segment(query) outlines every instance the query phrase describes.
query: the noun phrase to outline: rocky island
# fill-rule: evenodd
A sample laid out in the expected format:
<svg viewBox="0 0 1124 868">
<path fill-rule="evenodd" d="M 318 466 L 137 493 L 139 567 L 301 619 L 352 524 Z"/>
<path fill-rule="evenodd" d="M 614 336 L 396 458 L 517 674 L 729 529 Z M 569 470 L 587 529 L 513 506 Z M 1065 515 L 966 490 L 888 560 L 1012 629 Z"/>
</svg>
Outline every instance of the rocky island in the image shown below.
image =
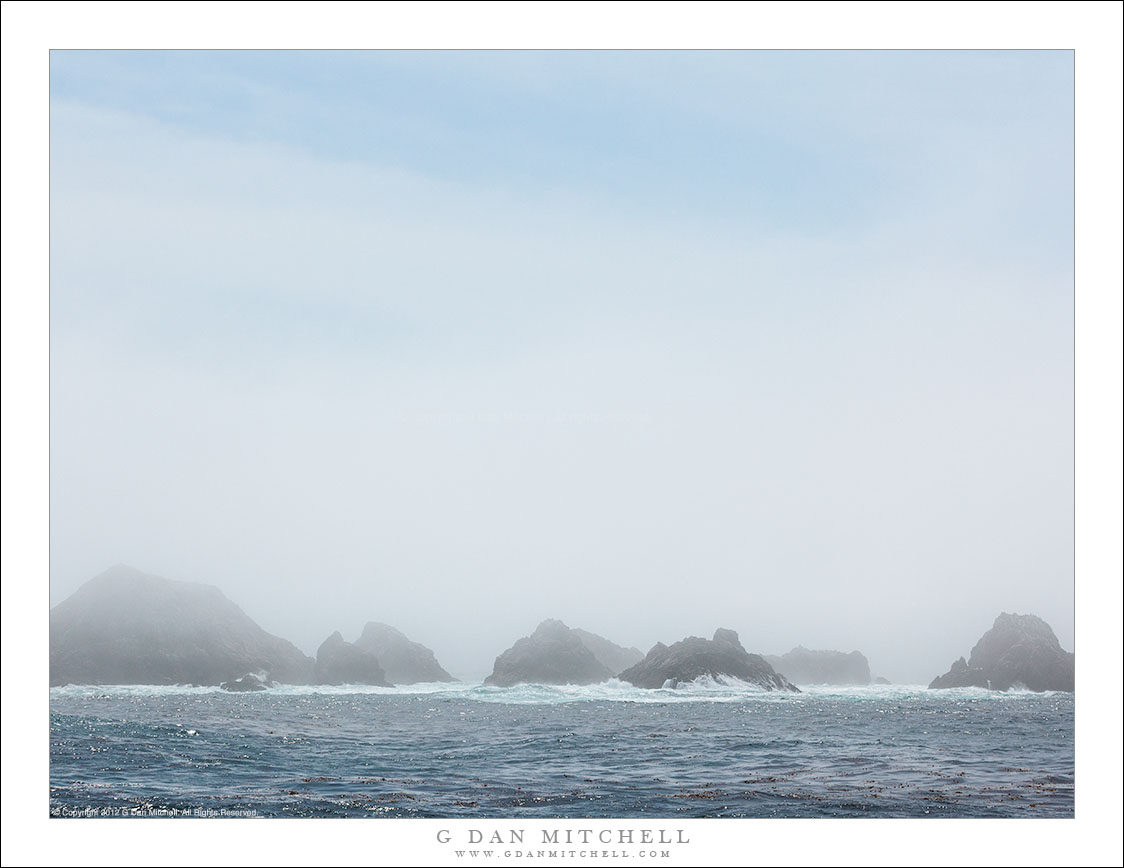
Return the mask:
<svg viewBox="0 0 1124 868">
<path fill-rule="evenodd" d="M 735 678 L 768 690 L 784 690 L 794 692 L 800 691 L 782 675 L 778 674 L 762 656 L 745 652 L 735 631 L 719 628 L 711 640 L 692 636 L 668 646 L 658 642 L 639 663 L 619 674 L 619 678 L 640 687 L 652 689 L 677 686 L 680 682 L 690 682 L 703 676 Z"/>
<path fill-rule="evenodd" d="M 441 667 L 432 650 L 421 644 L 410 640 L 401 632 L 395 628 L 379 622 L 368 622 L 354 646 L 375 655 L 385 673 L 385 677 L 393 683 L 402 685 L 426 682 L 453 682 L 457 680 Z"/>
<path fill-rule="evenodd" d="M 765 655 L 765 659 L 773 668 L 795 684 L 866 685 L 871 683 L 869 664 L 864 655 L 857 651 L 847 653 L 831 650 L 810 650 L 802 646 L 798 646 L 782 656 Z"/>
<path fill-rule="evenodd" d="M 293 684 L 308 684 L 313 678 L 314 662 L 291 643 L 266 632 L 215 587 L 150 575 L 121 564 L 84 583 L 74 594 L 51 609 L 49 621 L 50 684 L 181 684 L 214 685 L 236 681 L 249 673 L 259 674 L 261 683 L 270 680 Z"/>
<path fill-rule="evenodd" d="M 336 631 L 323 642 L 318 650 L 314 673 L 314 683 L 329 685 L 356 684 L 388 687 L 393 686 L 388 680 L 378 658 L 368 651 L 344 640 L 340 632 Z"/>
<path fill-rule="evenodd" d="M 272 682 L 267 679 L 263 679 L 252 673 L 235 680 L 222 682 L 221 689 L 231 692 L 258 692 L 267 690 L 268 688 L 276 686 L 276 682 Z"/>
<path fill-rule="evenodd" d="M 542 622 L 530 636 L 521 638 L 510 648 L 497 657 L 492 674 L 485 679 L 484 684 L 504 687 L 522 683 L 558 685 L 567 684 L 584 685 L 606 681 L 615 674 L 587 646 L 579 633 L 558 620 L 549 619 Z"/>
<path fill-rule="evenodd" d="M 1050 626 L 1038 616 L 1001 613 L 992 626 L 974 646 L 967 661 L 962 657 L 953 663 L 948 673 L 933 679 L 929 689 L 979 687 L 1003 691 L 1019 685 L 1034 691 L 1074 691 L 1075 657 L 1073 652 L 1064 651 Z"/>
</svg>

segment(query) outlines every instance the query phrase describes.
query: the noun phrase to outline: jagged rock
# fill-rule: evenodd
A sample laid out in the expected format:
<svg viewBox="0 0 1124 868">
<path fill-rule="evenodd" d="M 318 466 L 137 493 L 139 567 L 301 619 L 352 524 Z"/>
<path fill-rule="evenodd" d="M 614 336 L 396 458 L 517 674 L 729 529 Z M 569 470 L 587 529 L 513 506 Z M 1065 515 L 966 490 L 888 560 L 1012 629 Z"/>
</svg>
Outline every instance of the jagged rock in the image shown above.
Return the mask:
<svg viewBox="0 0 1124 868">
<path fill-rule="evenodd" d="M 315 683 L 328 685 L 357 684 L 380 686 L 392 686 L 388 681 L 377 657 L 370 652 L 345 641 L 338 630 L 321 644 L 317 653 L 314 675 Z"/>
<path fill-rule="evenodd" d="M 721 628 L 716 631 L 712 640 L 692 636 L 668 646 L 658 642 L 639 663 L 619 674 L 619 678 L 640 687 L 648 688 L 675 687 L 681 682 L 690 682 L 702 676 L 719 677 L 732 677 L 758 686 L 767 690 L 800 691 L 760 656 L 746 652 L 742 646 L 735 631 Z"/>
<path fill-rule="evenodd" d="M 930 688 L 973 687 L 988 688 L 990 683 L 989 679 L 981 668 L 971 668 L 963 656 L 962 656 L 952 664 L 948 673 L 933 680 L 929 686 Z"/>
<path fill-rule="evenodd" d="M 215 685 L 235 680 L 249 672 L 258 672 L 275 681 L 293 684 L 310 683 L 314 662 L 287 641 L 266 632 L 215 587 L 153 576 L 123 565 L 109 569 L 88 582 L 50 611 L 50 684 L 182 684 Z"/>
<path fill-rule="evenodd" d="M 873 678 L 872 683 L 878 685 L 889 685 L 893 683 L 884 677 L 880 676 Z"/>
<path fill-rule="evenodd" d="M 572 628 L 572 632 L 578 636 L 582 642 L 593 654 L 595 658 L 614 674 L 619 673 L 641 661 L 645 655 L 638 649 L 633 647 L 625 648 L 599 635 L 577 628 Z"/>
<path fill-rule="evenodd" d="M 221 689 L 233 692 L 254 692 L 263 691 L 270 687 L 277 685 L 267 679 L 263 679 L 254 674 L 248 674 L 238 679 L 224 682 L 220 685 Z"/>
<path fill-rule="evenodd" d="M 933 679 L 930 689 L 965 687 L 981 687 L 1004 691 L 1019 685 L 1034 691 L 1074 691 L 1075 658 L 1073 652 L 1063 651 L 1051 627 L 1037 616 L 1001 613 L 992 626 L 974 646 L 968 661 L 962 657 L 953 663 L 948 673 Z"/>
<path fill-rule="evenodd" d="M 780 656 L 764 655 L 766 659 L 774 669 L 796 684 L 868 685 L 871 680 L 868 660 L 858 651 L 847 653 L 830 650 L 810 650 L 800 645 L 785 654 Z"/>
<path fill-rule="evenodd" d="M 547 620 L 542 622 L 530 636 L 522 638 L 496 659 L 493 672 L 485 680 L 485 685 L 510 686 L 521 683 L 581 685 L 602 682 L 613 676 L 612 671 L 598 660 L 576 632 L 558 620 Z"/>
<path fill-rule="evenodd" d="M 385 673 L 385 677 L 394 684 L 412 684 L 422 682 L 451 682 L 456 680 L 439 665 L 432 650 L 419 643 L 410 641 L 403 633 L 388 625 L 376 622 L 368 622 L 355 646 L 370 652 L 377 658 Z"/>
</svg>

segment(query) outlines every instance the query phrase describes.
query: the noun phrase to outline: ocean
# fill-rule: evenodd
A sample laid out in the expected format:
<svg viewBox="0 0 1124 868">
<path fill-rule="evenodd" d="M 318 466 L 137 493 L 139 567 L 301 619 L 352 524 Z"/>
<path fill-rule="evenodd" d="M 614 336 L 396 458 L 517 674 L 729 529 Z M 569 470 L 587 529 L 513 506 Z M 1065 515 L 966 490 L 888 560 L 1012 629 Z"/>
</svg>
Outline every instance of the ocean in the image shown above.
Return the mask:
<svg viewBox="0 0 1124 868">
<path fill-rule="evenodd" d="M 67 687 L 50 689 L 50 815 L 57 817 L 368 817 L 492 818 L 1074 817 L 1074 697 L 1069 693 L 992 692 L 975 689 L 930 691 L 921 686 L 811 687 L 798 694 L 764 692 L 743 684 L 706 681 L 673 690 L 645 690 L 615 681 L 588 687 L 519 686 L 505 689 L 465 684 L 427 684 L 408 687 L 279 687 L 261 693 L 233 694 L 214 688 L 125 686 Z"/>
</svg>

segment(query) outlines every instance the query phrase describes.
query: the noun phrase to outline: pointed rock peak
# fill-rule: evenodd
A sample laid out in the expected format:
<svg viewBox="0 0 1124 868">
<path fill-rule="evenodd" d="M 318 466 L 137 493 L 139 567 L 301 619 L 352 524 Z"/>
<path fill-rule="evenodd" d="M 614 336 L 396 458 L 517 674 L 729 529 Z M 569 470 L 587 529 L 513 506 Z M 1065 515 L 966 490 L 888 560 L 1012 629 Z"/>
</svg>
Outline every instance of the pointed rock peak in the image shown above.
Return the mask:
<svg viewBox="0 0 1124 868">
<path fill-rule="evenodd" d="M 118 579 L 128 579 L 143 578 L 147 576 L 140 570 L 128 564 L 120 563 L 106 569 L 95 577 L 94 581 Z"/>
<path fill-rule="evenodd" d="M 538 625 L 533 635 L 542 636 L 560 635 L 569 633 L 570 628 L 558 619 L 546 619 Z"/>
<path fill-rule="evenodd" d="M 340 632 L 336 631 L 323 642 L 318 651 L 314 671 L 315 682 L 321 684 L 365 684 L 379 686 L 390 686 L 376 656 L 361 648 L 344 640 Z"/>
<path fill-rule="evenodd" d="M 380 622 L 370 621 L 365 626 L 361 634 L 359 642 L 361 642 L 365 639 L 370 640 L 374 640 L 377 638 L 385 638 L 406 639 L 406 636 L 401 631 L 390 625 Z"/>
<path fill-rule="evenodd" d="M 738 648 L 742 648 L 737 632 L 731 629 L 725 628 L 719 628 L 714 632 L 713 641 L 718 642 L 722 642 L 734 645 Z"/>
</svg>

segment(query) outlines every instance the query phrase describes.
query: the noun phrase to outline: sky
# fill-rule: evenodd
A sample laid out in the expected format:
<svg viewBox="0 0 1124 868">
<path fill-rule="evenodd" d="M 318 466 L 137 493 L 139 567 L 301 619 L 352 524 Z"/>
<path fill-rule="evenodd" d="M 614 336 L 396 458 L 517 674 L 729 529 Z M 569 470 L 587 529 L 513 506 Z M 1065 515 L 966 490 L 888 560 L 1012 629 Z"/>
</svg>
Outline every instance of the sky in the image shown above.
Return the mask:
<svg viewBox="0 0 1124 868">
<path fill-rule="evenodd" d="M 733 627 L 749 651 L 778 654 L 796 645 L 864 652 L 875 674 L 919 684 L 947 670 L 1004 611 L 1039 614 L 1074 649 L 1073 53 L 1067 51 L 931 52 L 109 52 L 51 51 L 50 568 L 52 605 L 109 566 L 124 562 L 158 575 L 217 585 L 260 624 L 311 653 L 335 629 L 354 640 L 367 620 L 387 621 L 430 647 L 455 676 L 483 678 L 500 652 L 549 616 L 640 648 Z"/>
</svg>

